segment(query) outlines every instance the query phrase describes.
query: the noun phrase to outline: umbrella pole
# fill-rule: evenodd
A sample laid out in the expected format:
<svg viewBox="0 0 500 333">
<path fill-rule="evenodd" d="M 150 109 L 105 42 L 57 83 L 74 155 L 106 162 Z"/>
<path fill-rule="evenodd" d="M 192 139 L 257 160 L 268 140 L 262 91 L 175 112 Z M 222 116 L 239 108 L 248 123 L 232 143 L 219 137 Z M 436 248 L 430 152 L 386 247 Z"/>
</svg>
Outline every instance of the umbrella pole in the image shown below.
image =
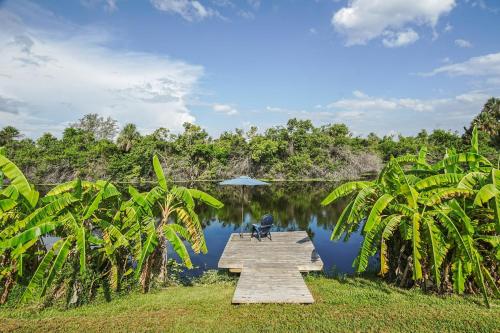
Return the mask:
<svg viewBox="0 0 500 333">
<path fill-rule="evenodd" d="M 242 238 L 243 237 L 242 232 L 243 225 L 244 221 L 244 188 L 245 187 L 241 186 L 241 217 L 240 234 L 240 238 Z"/>
</svg>

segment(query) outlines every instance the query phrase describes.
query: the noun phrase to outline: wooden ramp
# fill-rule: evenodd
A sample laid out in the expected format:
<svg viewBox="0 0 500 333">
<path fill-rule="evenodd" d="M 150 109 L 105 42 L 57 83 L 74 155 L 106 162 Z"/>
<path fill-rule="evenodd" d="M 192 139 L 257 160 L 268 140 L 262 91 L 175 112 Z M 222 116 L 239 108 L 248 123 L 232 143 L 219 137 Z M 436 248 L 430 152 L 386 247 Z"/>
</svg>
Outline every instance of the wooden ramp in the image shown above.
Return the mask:
<svg viewBox="0 0 500 333">
<path fill-rule="evenodd" d="M 218 264 L 219 268 L 241 273 L 232 302 L 236 304 L 243 303 L 313 303 L 314 300 L 307 287 L 300 272 L 319 271 L 323 269 L 323 263 L 306 232 L 302 231 L 272 233 L 272 240 L 264 239 L 259 242 L 256 238 L 251 238 L 249 233 L 245 233 L 242 238 L 237 232 L 231 235 Z"/>
</svg>

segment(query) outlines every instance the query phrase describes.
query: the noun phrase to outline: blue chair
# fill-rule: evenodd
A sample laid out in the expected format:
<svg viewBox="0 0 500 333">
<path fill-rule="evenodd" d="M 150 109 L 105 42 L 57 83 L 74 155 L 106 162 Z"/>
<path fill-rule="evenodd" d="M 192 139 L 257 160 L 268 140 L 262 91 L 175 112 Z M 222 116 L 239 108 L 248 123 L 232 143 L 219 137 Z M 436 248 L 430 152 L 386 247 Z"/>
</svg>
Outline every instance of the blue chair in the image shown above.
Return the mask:
<svg viewBox="0 0 500 333">
<path fill-rule="evenodd" d="M 270 214 L 266 214 L 261 218 L 260 223 L 261 224 L 252 224 L 252 233 L 251 237 L 256 237 L 260 242 L 262 238 L 268 237 L 271 241 L 272 240 L 271 233 L 271 229 L 274 223 L 274 219 L 272 215 Z"/>
</svg>

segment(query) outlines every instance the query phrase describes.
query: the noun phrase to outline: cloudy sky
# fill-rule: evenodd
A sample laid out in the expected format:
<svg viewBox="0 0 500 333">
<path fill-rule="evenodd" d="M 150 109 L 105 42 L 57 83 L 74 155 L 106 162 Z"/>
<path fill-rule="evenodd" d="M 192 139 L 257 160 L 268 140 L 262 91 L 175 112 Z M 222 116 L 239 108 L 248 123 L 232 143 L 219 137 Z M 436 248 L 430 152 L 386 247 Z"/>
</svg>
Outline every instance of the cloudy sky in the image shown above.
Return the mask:
<svg viewBox="0 0 500 333">
<path fill-rule="evenodd" d="M 48 130 L 59 135 L 64 127 L 87 113 L 97 113 L 117 119 L 121 125 L 133 121 L 145 134 L 161 126 L 178 132 L 186 121 L 197 123 L 215 135 L 223 131 L 255 125 L 262 129 L 284 123 L 291 117 L 310 119 L 316 124 L 343 122 L 357 135 L 402 133 L 415 134 L 421 129 L 441 128 L 461 131 L 479 111 L 488 97 L 500 95 L 500 2 L 493 0 L 209 0 L 46 0 L 42 1 L 0 0 L 0 126 L 13 125 L 32 138 Z"/>
</svg>

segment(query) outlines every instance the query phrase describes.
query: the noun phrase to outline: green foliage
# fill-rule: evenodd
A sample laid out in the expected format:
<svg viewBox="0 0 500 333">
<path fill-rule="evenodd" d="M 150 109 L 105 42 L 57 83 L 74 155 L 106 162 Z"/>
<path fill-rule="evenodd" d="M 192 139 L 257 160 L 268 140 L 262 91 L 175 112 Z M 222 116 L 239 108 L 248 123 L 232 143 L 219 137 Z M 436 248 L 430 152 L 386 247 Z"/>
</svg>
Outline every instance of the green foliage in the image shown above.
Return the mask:
<svg viewBox="0 0 500 333">
<path fill-rule="evenodd" d="M 339 239 L 343 232 L 347 235 L 362 225 L 364 238 L 359 254 L 354 263 L 357 271 L 362 272 L 367 269 L 370 256 L 380 255 L 380 275 L 387 276 L 403 285 L 427 285 L 426 281 L 432 278 L 436 291 L 452 288 L 458 293 L 464 292 L 467 286 L 469 292 L 482 292 L 486 306 L 490 305 L 489 294 L 497 294 L 498 269 L 500 262 L 498 236 L 499 227 L 500 174 L 488 159 L 479 153 L 480 144 L 478 131 L 474 129 L 472 133 L 470 151 L 461 153 L 450 152 L 431 167 L 425 159 L 426 149 L 421 149 L 419 155 L 406 155 L 391 159 L 376 180 L 368 182 L 351 182 L 338 186 L 324 199 L 323 204 L 328 204 L 346 195 L 352 198 L 339 219 L 332 234 L 332 239 Z M 405 272 L 412 271 L 411 281 Z"/>
<path fill-rule="evenodd" d="M 132 281 L 139 282 L 145 292 L 154 281 L 165 283 L 167 274 L 167 250 L 169 243 L 182 260 L 186 267 L 191 268 L 192 264 L 185 242 L 197 253 L 207 251 L 201 224 L 195 210 L 198 201 L 216 208 L 224 207 L 219 200 L 202 191 L 173 186 L 167 187 L 167 181 L 157 157 L 153 157 L 153 166 L 159 182 L 149 192 L 141 193 L 132 187 L 129 188 L 130 199 L 126 199 L 110 181 L 99 180 L 92 182 L 78 179 L 55 186 L 40 200 L 27 200 L 33 198 L 38 199 L 37 193 L 14 163 L 0 154 L 1 169 L 10 185 L 0 190 L 0 261 L 2 265 L 0 279 L 9 281 L 0 291 L 5 302 L 13 284 L 25 286 L 20 302 L 36 300 L 46 295 L 54 296 L 61 287 L 75 291 L 67 301 L 80 304 L 82 299 L 92 297 L 98 285 L 118 291 L 121 284 Z M 57 241 L 50 247 L 45 246 L 44 240 L 46 236 L 56 237 Z M 72 272 L 65 276 L 62 272 Z"/>
</svg>

